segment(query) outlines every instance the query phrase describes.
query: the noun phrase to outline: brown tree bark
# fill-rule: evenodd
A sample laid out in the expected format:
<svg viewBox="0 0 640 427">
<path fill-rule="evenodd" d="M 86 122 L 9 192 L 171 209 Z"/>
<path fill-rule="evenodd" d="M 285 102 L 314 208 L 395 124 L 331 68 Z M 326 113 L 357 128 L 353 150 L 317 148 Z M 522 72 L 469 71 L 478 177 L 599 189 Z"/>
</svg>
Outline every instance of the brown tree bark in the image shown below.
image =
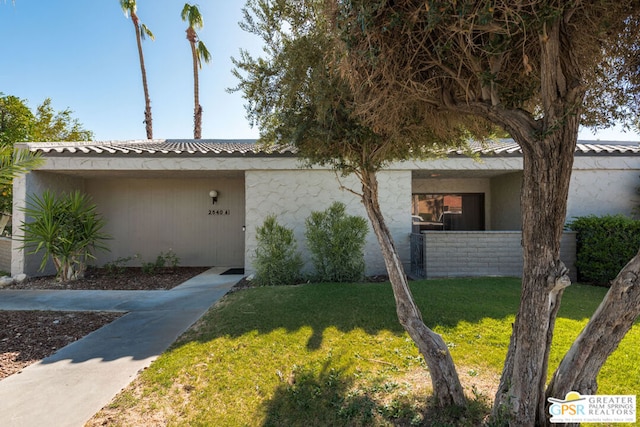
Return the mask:
<svg viewBox="0 0 640 427">
<path fill-rule="evenodd" d="M 194 85 L 194 139 L 201 139 L 202 108 L 199 103 L 199 92 L 198 53 L 196 47 L 197 36 L 195 30 L 190 26 L 186 31 L 187 35 L 186 37 L 190 44 L 192 54 Z"/>
<path fill-rule="evenodd" d="M 603 365 L 625 335 L 629 331 L 640 314 L 640 252 L 624 267 L 613 281 L 609 290 L 596 311 L 564 357 L 547 388 L 546 398 L 550 397 L 563 398 L 570 391 L 576 391 L 582 394 L 597 394 L 597 377 Z M 543 410 L 547 413 L 548 403 Z"/>
<path fill-rule="evenodd" d="M 378 201 L 378 184 L 375 172 L 364 172 L 359 175 L 363 186 L 362 200 L 382 251 L 383 256 L 395 298 L 397 315 L 400 323 L 417 345 L 427 364 L 431 378 L 434 396 L 438 406 L 443 407 L 454 405 L 461 406 L 466 405 L 466 399 L 454 364 L 447 346 L 441 336 L 430 329 L 424 324 L 421 313 L 414 301 L 402 263 L 399 257 L 391 234 L 385 223 Z"/>
<path fill-rule="evenodd" d="M 536 424 L 538 409 L 543 402 L 549 352 L 557 313 L 564 288 L 570 285 L 567 270 L 559 258 L 561 237 L 566 213 L 566 202 L 576 137 L 568 135 L 564 132 L 557 132 L 551 137 L 531 144 L 531 149 L 524 149 L 524 175 L 521 199 L 523 222 L 523 276 L 520 307 L 513 327 L 513 331 L 494 407 L 493 418 L 500 419 L 507 415 L 513 426 L 532 426 Z M 566 129 L 570 135 L 572 130 Z"/>
<path fill-rule="evenodd" d="M 566 215 L 566 205 L 579 124 L 579 111 L 584 91 L 581 86 L 579 66 L 571 54 L 570 43 L 563 31 L 564 20 L 560 19 L 556 23 L 548 26 L 540 37 L 541 55 L 541 99 L 544 117 L 535 122 L 516 113 L 495 115 L 494 121 L 503 124 L 523 150 L 523 181 L 521 193 L 523 261 L 524 261 L 521 300 L 492 414 L 494 420 L 509 419 L 510 426 L 532 426 L 546 422 L 545 388 L 548 366 L 548 358 L 559 304 L 564 290 L 570 283 L 566 268 L 559 259 L 560 243 Z"/>
<path fill-rule="evenodd" d="M 147 139 L 153 139 L 152 117 L 147 79 L 141 40 L 142 38 L 139 19 L 133 10 L 130 10 L 131 18 L 134 25 L 137 45 L 141 70 L 145 103 L 145 110 L 144 114 L 145 118 L 145 127 Z"/>
</svg>

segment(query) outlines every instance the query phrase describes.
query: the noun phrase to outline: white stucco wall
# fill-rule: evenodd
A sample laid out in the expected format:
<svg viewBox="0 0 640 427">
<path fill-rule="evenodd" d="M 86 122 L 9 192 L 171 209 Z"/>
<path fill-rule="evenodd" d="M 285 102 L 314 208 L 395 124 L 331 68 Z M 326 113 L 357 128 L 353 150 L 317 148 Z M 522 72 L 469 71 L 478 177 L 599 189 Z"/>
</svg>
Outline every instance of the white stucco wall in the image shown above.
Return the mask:
<svg viewBox="0 0 640 427">
<path fill-rule="evenodd" d="M 586 159 L 576 158 L 575 166 L 572 175 L 569 192 L 567 211 L 567 221 L 571 221 L 575 217 L 589 215 L 621 214 L 631 216 L 634 208 L 640 204 L 640 197 L 635 191 L 640 185 L 640 158 L 632 158 L 610 157 L 612 158 Z"/>
<path fill-rule="evenodd" d="M 293 229 L 301 253 L 306 262 L 306 271 L 311 270 L 311 262 L 304 235 L 306 218 L 314 211 L 323 211 L 335 201 L 339 201 L 345 204 L 350 215 L 357 215 L 367 218 L 365 210 L 358 196 L 348 191 L 340 189 L 340 184 L 355 191 L 360 191 L 359 181 L 354 177 L 338 178 L 332 171 L 322 170 L 283 170 L 279 171 L 253 170 L 245 173 L 246 215 L 247 225 L 245 267 L 248 272 L 254 271 L 252 265 L 256 247 L 256 227 L 262 225 L 268 215 L 275 214 L 279 223 Z M 385 171 L 378 174 L 381 207 L 388 226 L 394 237 L 397 248 L 404 263 L 409 264 L 409 236 L 411 229 L 410 219 L 411 175 L 410 171 Z M 386 274 L 384 262 L 375 236 L 370 228 L 366 241 L 365 252 L 366 275 Z"/>
<path fill-rule="evenodd" d="M 490 157 L 470 158 L 463 155 L 427 160 L 412 160 L 392 163 L 389 168 L 393 170 L 415 170 L 432 171 L 436 173 L 439 171 L 460 171 L 462 177 L 466 171 L 473 173 L 478 171 L 509 172 L 520 170 L 523 168 L 523 162 L 521 157 Z"/>
</svg>

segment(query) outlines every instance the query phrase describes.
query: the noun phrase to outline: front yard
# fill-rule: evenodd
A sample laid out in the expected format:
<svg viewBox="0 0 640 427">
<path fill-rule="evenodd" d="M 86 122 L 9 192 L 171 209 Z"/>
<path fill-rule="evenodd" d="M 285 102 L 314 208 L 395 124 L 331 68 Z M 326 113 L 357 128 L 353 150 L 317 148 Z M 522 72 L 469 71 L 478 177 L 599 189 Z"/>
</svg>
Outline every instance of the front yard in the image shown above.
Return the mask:
<svg viewBox="0 0 640 427">
<path fill-rule="evenodd" d="M 254 288 L 230 294 L 221 301 L 88 425 L 235 425 L 264 426 L 293 425 L 307 426 L 432 425 L 477 425 L 488 413 L 501 370 L 519 298 L 519 281 L 510 277 L 415 281 L 412 288 L 427 325 L 441 333 L 450 348 L 463 384 L 472 403 L 468 412 L 444 414 L 429 410 L 430 381 L 422 359 L 411 341 L 398 324 L 390 286 L 386 283 L 350 284 L 316 284 L 299 286 Z M 553 370 L 605 293 L 607 289 L 573 284 L 564 294 L 549 366 Z M 636 324 L 604 367 L 599 377 L 599 394 L 634 394 L 638 392 L 640 381 L 640 325 Z"/>
</svg>

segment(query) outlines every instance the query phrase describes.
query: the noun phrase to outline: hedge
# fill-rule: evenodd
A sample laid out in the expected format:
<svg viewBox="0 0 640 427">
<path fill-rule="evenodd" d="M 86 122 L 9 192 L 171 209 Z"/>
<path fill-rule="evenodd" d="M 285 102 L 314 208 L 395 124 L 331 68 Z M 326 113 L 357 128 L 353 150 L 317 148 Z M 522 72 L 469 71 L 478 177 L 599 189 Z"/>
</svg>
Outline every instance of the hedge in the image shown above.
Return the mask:
<svg viewBox="0 0 640 427">
<path fill-rule="evenodd" d="M 619 272 L 638 251 L 640 247 L 640 221 L 631 219 L 622 215 L 610 215 L 599 217 L 592 215 L 583 217 L 577 217 L 568 226 L 571 230 L 576 231 L 577 253 L 576 265 L 578 272 L 579 281 L 589 283 L 608 286 L 610 281 L 614 279 Z"/>
</svg>

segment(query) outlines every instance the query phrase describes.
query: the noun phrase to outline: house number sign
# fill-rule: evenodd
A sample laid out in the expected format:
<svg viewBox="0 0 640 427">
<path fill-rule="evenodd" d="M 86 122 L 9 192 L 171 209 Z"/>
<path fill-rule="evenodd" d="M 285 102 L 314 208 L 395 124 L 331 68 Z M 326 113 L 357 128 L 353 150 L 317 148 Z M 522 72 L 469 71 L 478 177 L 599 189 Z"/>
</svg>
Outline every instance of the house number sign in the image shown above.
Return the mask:
<svg viewBox="0 0 640 427">
<path fill-rule="evenodd" d="M 226 209 L 209 209 L 208 211 L 208 215 L 214 215 L 218 216 L 225 215 L 230 215 L 230 210 Z"/>
</svg>

